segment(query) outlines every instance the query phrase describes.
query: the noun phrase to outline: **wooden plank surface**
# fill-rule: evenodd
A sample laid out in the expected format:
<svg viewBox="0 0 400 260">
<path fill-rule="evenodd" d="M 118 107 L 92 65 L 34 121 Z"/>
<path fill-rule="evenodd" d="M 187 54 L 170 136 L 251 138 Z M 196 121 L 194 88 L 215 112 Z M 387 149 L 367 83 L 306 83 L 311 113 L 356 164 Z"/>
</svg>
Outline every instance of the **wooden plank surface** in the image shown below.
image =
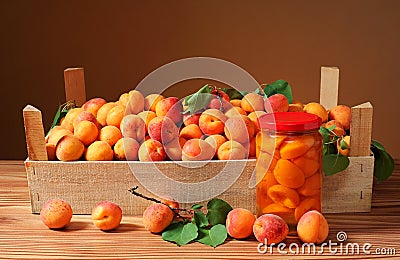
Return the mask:
<svg viewBox="0 0 400 260">
<path fill-rule="evenodd" d="M 46 148 L 46 146 L 44 130 L 41 111 L 31 105 L 28 105 L 23 109 L 23 113 L 25 132 L 27 146 L 28 156 L 31 160 L 38 160 L 47 161 L 48 159 Z"/>
<path fill-rule="evenodd" d="M 348 238 L 343 247 L 348 243 L 357 243 L 361 246 L 365 243 L 373 244 L 369 251 L 374 252 L 377 248 L 395 249 L 397 255 L 361 254 L 332 254 L 326 249 L 323 254 L 309 255 L 295 255 L 289 253 L 281 256 L 274 247 L 273 254 L 260 254 L 257 250 L 258 243 L 253 239 L 242 241 L 229 239 L 226 243 L 214 249 L 198 243 L 193 243 L 182 247 L 163 241 L 159 235 L 150 234 L 144 229 L 140 216 L 132 216 L 124 215 L 121 226 L 117 230 L 110 232 L 102 232 L 95 228 L 90 219 L 90 215 L 74 215 L 71 223 L 66 229 L 58 231 L 48 229 L 41 223 L 39 215 L 31 213 L 25 168 L 22 161 L 0 161 L 0 259 L 24 259 L 28 258 L 41 259 L 187 259 L 312 259 L 355 259 L 386 258 L 398 259 L 400 254 L 400 161 L 396 160 L 395 174 L 387 181 L 380 185 L 374 184 L 372 200 L 372 211 L 368 213 L 326 214 L 330 227 L 328 239 L 334 243 L 338 242 L 336 236 L 339 231 L 345 231 Z M 301 246 L 297 238 L 287 238 L 285 244 L 296 243 Z"/>
<path fill-rule="evenodd" d="M 320 92 L 320 104 L 324 106 L 328 110 L 332 108 L 338 104 L 338 99 L 339 77 L 339 69 L 336 67 L 321 67 L 321 71 Z"/>
<path fill-rule="evenodd" d="M 66 102 L 68 101 L 75 100 L 75 101 L 78 106 L 82 106 L 86 101 L 86 92 L 84 74 L 84 68 L 69 68 L 64 70 L 65 93 L 66 97 Z"/>
</svg>

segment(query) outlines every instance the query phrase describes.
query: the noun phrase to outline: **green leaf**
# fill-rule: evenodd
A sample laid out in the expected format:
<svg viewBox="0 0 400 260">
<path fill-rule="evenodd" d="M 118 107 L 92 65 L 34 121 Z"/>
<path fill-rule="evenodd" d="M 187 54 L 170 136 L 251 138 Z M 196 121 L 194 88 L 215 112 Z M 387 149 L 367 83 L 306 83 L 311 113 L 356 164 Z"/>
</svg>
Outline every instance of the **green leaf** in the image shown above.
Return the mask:
<svg viewBox="0 0 400 260">
<path fill-rule="evenodd" d="M 186 244 L 194 240 L 198 237 L 198 227 L 194 224 L 190 222 L 189 223 L 179 222 L 175 222 L 177 223 L 172 223 L 164 232 L 163 230 L 162 236 L 163 240 L 167 241 L 174 242 L 179 246 L 185 245 Z"/>
<path fill-rule="evenodd" d="M 390 154 L 386 152 L 385 148 L 378 142 L 373 140 L 372 139 L 371 146 L 371 151 L 373 152 L 375 160 L 374 163 L 374 175 L 377 179 L 379 184 L 380 183 L 381 183 L 392 175 L 394 168 L 394 161 Z"/>
<path fill-rule="evenodd" d="M 241 99 L 248 93 L 246 92 L 241 92 L 233 88 L 221 88 L 221 90 L 227 94 L 229 96 L 230 100 L 235 99 Z"/>
<path fill-rule="evenodd" d="M 371 140 L 371 148 L 375 148 L 380 150 L 382 151 L 386 151 L 386 150 L 383 145 L 379 143 L 379 142 L 375 140 Z"/>
<path fill-rule="evenodd" d="M 210 101 L 212 96 L 211 94 L 212 88 L 207 84 L 204 86 L 199 90 L 195 93 L 186 97 L 184 101 L 185 105 L 189 106 L 187 108 L 183 113 L 184 114 L 188 113 L 193 114 L 203 109 L 208 105 Z"/>
<path fill-rule="evenodd" d="M 207 227 L 209 224 L 208 220 L 206 216 L 202 211 L 198 210 L 197 209 L 194 213 L 194 218 L 196 223 L 198 227 L 203 228 L 203 227 Z"/>
<path fill-rule="evenodd" d="M 193 210 L 199 209 L 203 208 L 203 205 L 199 204 L 193 204 L 191 208 Z"/>
<path fill-rule="evenodd" d="M 267 97 L 269 97 L 275 94 L 279 94 L 278 93 L 285 95 L 289 102 L 290 104 L 293 101 L 291 88 L 288 82 L 284 80 L 278 80 L 270 84 L 267 84 L 265 88 L 264 87 L 264 92 Z"/>
<path fill-rule="evenodd" d="M 319 131 L 322 136 L 324 144 L 325 143 L 329 143 L 331 140 L 331 133 L 329 129 L 322 126 L 321 126 L 319 130 Z"/>
<path fill-rule="evenodd" d="M 342 150 L 344 150 L 348 148 L 348 146 L 346 142 L 344 141 L 346 140 L 341 140 L 340 142 L 340 146 Z"/>
<path fill-rule="evenodd" d="M 54 127 L 59 124 L 62 118 L 65 117 L 69 110 L 76 107 L 76 105 L 75 101 L 69 101 L 65 103 L 60 105 L 59 106 L 53 119 L 53 121 L 49 130 L 49 131 Z"/>
<path fill-rule="evenodd" d="M 213 226 L 219 224 L 225 224 L 227 215 L 232 209 L 232 208 L 228 203 L 221 199 L 215 198 L 211 200 L 210 200 L 207 205 L 208 213 L 207 211 L 207 216 L 209 223 Z"/>
<path fill-rule="evenodd" d="M 216 247 L 221 244 L 225 241 L 227 237 L 227 233 L 226 228 L 225 226 L 221 224 L 217 224 L 210 229 L 206 229 L 200 228 L 199 231 L 199 235 L 197 239 L 195 240 L 206 245 Z"/>
<path fill-rule="evenodd" d="M 342 171 L 344 170 L 348 167 L 349 163 L 350 162 L 348 157 L 340 154 L 328 154 L 322 156 L 322 163 L 323 171 L 327 177 L 328 176 L 329 176 Z"/>
</svg>

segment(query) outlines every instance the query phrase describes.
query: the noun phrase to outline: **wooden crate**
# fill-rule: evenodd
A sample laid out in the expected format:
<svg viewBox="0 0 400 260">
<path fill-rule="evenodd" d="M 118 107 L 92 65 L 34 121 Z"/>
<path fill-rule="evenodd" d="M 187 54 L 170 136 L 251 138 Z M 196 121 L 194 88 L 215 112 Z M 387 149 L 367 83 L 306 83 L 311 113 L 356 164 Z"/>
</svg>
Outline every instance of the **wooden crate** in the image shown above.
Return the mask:
<svg viewBox="0 0 400 260">
<path fill-rule="evenodd" d="M 97 202 L 104 200 L 111 200 L 120 205 L 125 215 L 140 215 L 149 204 L 149 202 L 133 196 L 127 191 L 134 186 L 139 186 L 139 192 L 149 196 L 155 196 L 141 184 L 135 176 L 135 172 L 142 172 L 151 169 L 149 163 L 143 162 L 110 161 L 106 162 L 94 162 L 82 161 L 70 162 L 48 161 L 45 147 L 44 132 L 41 112 L 29 104 L 23 111 L 28 153 L 28 158 L 25 162 L 32 209 L 32 213 L 39 213 L 44 203 L 50 198 L 59 197 L 69 201 L 75 214 L 89 214 Z M 344 171 L 333 176 L 323 177 L 323 212 L 328 213 L 353 212 L 370 212 L 372 191 L 374 158 L 370 153 L 369 146 L 371 138 L 372 120 L 372 107 L 369 102 L 352 108 L 351 139 L 351 154 L 349 167 Z M 255 212 L 255 188 L 249 188 L 249 181 L 257 164 L 255 159 L 232 161 L 186 162 L 177 163 L 168 161 L 152 163 L 157 169 L 170 178 L 185 183 L 196 183 L 210 179 L 223 170 L 233 172 L 242 169 L 236 182 L 221 194 L 217 196 L 229 202 L 234 208 L 239 207 L 246 208 Z M 320 102 L 328 109 L 337 104 L 338 82 L 338 68 L 322 67 L 321 72 L 321 94 Z M 67 100 L 76 99 L 80 105 L 86 100 L 85 92 L 83 69 L 69 69 L 64 72 Z M 196 192 L 206 194 L 213 192 L 206 188 Z M 159 183 L 153 176 L 149 181 Z M 182 207 L 188 207 L 191 203 L 183 203 Z M 221 180 L 222 186 L 226 184 Z M 198 201 L 204 203 L 207 201 Z"/>
</svg>

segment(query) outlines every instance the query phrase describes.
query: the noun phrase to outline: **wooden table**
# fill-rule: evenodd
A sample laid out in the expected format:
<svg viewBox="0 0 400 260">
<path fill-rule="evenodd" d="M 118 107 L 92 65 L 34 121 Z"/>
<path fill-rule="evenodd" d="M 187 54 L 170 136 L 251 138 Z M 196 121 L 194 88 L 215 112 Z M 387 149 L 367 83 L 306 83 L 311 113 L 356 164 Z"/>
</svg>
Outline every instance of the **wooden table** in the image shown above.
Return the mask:
<svg viewBox="0 0 400 260">
<path fill-rule="evenodd" d="M 242 241 L 229 239 L 221 246 L 214 248 L 197 243 L 179 247 L 174 244 L 163 241 L 159 235 L 150 234 L 144 229 L 140 216 L 124 216 L 121 225 L 117 230 L 110 232 L 103 232 L 97 229 L 92 223 L 89 215 L 74 215 L 69 226 L 63 230 L 50 230 L 42 224 L 39 215 L 31 213 L 25 169 L 22 161 L 0 161 L 0 259 L 10 259 L 27 258 L 46 259 L 53 258 L 72 259 L 83 258 L 90 259 L 97 258 L 102 259 L 119 258 L 132 259 L 136 258 L 141 259 L 202 259 L 206 258 L 217 259 L 259 259 L 276 258 L 305 259 L 370 258 L 400 258 L 400 161 L 396 161 L 395 174 L 384 183 L 379 185 L 375 184 L 373 194 L 372 209 L 371 213 L 337 214 L 326 214 L 330 227 L 329 239 L 338 246 L 332 245 L 331 250 L 337 250 L 335 255 L 326 247 L 322 254 L 300 254 L 302 245 L 297 238 L 286 238 L 286 246 L 283 250 L 287 254 L 280 254 L 276 247 L 264 254 L 259 253 L 257 248 L 258 242 L 254 239 Z M 340 230 L 347 233 L 347 240 L 338 244 L 337 235 Z M 371 255 L 363 254 L 362 247 L 367 243 L 373 244 L 369 249 Z M 355 254 L 356 242 L 360 247 L 360 254 Z M 386 251 L 386 255 L 374 253 L 377 250 Z M 299 246 L 299 254 L 292 254 L 296 249 L 295 245 Z M 349 242 L 354 244 L 349 244 L 346 255 L 346 247 Z M 343 246 L 340 252 L 340 244 Z"/>
</svg>

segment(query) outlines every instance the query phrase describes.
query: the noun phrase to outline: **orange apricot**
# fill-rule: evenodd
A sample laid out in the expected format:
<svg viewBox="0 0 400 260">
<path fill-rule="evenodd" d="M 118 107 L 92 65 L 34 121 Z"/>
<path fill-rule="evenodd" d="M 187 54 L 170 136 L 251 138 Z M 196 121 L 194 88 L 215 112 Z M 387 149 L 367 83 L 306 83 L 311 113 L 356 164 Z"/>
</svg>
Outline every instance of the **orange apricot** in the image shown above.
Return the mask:
<svg viewBox="0 0 400 260">
<path fill-rule="evenodd" d="M 97 139 L 98 131 L 98 129 L 96 125 L 92 122 L 84 120 L 84 121 L 79 122 L 76 126 L 74 132 L 74 136 L 75 136 L 86 146 L 90 145 L 93 142 Z"/>
<path fill-rule="evenodd" d="M 228 214 L 226 220 L 226 225 L 227 233 L 232 237 L 237 239 L 241 239 L 246 238 L 252 235 L 253 231 L 253 225 L 256 219 L 256 217 L 248 210 L 240 208 L 238 208 L 231 210 Z"/>
<path fill-rule="evenodd" d="M 321 175 L 319 174 L 315 174 L 305 179 L 304 185 L 303 185 L 297 189 L 297 191 L 300 195 L 307 196 L 313 196 L 319 194 L 321 190 Z"/>
<path fill-rule="evenodd" d="M 74 161 L 79 159 L 82 155 L 84 151 L 84 146 L 80 140 L 76 137 L 72 135 L 66 135 L 60 139 L 56 146 L 56 157 L 61 161 Z"/>
<path fill-rule="evenodd" d="M 283 218 L 288 217 L 286 216 L 291 215 L 294 213 L 294 209 L 293 208 L 289 208 L 277 203 L 273 203 L 263 208 L 262 211 L 265 215 L 265 213 L 274 214 L 279 216 Z"/>
<path fill-rule="evenodd" d="M 104 141 L 95 141 L 88 147 L 85 153 L 85 159 L 89 161 L 109 161 L 113 160 L 114 154 L 113 150 L 112 149 L 108 142 Z"/>
<path fill-rule="evenodd" d="M 295 217 L 296 221 L 299 221 L 302 216 L 307 212 L 311 210 L 316 210 L 320 211 L 321 209 L 321 204 L 319 200 L 312 198 L 307 198 L 303 200 L 300 203 L 296 208 L 294 212 Z"/>
<path fill-rule="evenodd" d="M 329 227 L 328 223 L 323 215 L 319 212 L 315 210 L 312 210 L 305 213 L 300 219 L 297 225 L 297 233 L 300 239 L 305 243 L 315 243 L 319 244 L 323 242 L 328 236 L 329 231 Z"/>
<path fill-rule="evenodd" d="M 276 184 L 278 185 L 274 185 L 268 189 L 268 195 L 274 202 L 286 207 L 291 208 L 295 208 L 299 205 L 300 199 L 298 194 L 295 189 L 288 188 L 282 185 Z"/>
<path fill-rule="evenodd" d="M 180 132 L 179 136 L 184 138 L 186 139 L 190 139 L 201 138 L 203 134 L 199 126 L 195 124 L 189 124 L 181 129 Z"/>
<path fill-rule="evenodd" d="M 314 114 L 320 117 L 323 123 L 328 121 L 328 112 L 325 108 L 325 107 L 318 103 L 314 102 L 310 102 L 304 106 L 304 111 L 308 113 Z"/>
<path fill-rule="evenodd" d="M 304 184 L 305 178 L 304 174 L 300 168 L 293 163 L 288 160 L 283 159 L 279 159 L 277 162 L 275 167 L 273 171 L 274 171 L 274 175 L 277 181 L 281 184 L 289 188 L 291 188 L 296 189 L 300 187 Z"/>
<path fill-rule="evenodd" d="M 115 102 L 109 102 L 101 106 L 97 112 L 97 114 L 96 118 L 98 122 L 99 122 L 101 126 L 103 126 L 107 125 L 106 119 L 107 117 L 108 112 L 114 107 L 117 105 Z"/>
<path fill-rule="evenodd" d="M 135 139 L 127 137 L 126 137 L 119 139 L 114 146 L 113 151 L 114 149 L 114 158 L 118 160 L 127 160 L 131 161 L 134 160 L 138 160 L 138 152 L 140 145 Z"/>
<path fill-rule="evenodd" d="M 319 162 L 321 159 L 321 155 L 319 151 L 314 147 L 311 147 L 303 156 L 308 159 L 309 159 Z"/>
<path fill-rule="evenodd" d="M 125 114 L 125 106 L 121 105 L 116 105 L 116 106 L 110 109 L 107 114 L 106 120 L 106 124 L 108 125 L 112 125 L 118 127 L 120 127 L 120 124 Z"/>
<path fill-rule="evenodd" d="M 302 170 L 304 174 L 305 178 L 307 178 L 309 177 L 318 171 L 320 167 L 319 163 L 317 161 L 310 159 L 307 158 L 303 156 L 299 157 L 298 157 L 292 160 L 292 162 Z"/>
<path fill-rule="evenodd" d="M 315 142 L 315 138 L 313 136 L 307 135 L 305 136 L 301 136 L 287 140 L 281 145 L 280 150 L 280 154 L 283 159 L 290 159 L 301 156 L 301 155 L 305 153 L 313 146 Z"/>
<path fill-rule="evenodd" d="M 122 138 L 122 134 L 120 130 L 120 129 L 115 126 L 110 125 L 102 128 L 101 129 L 99 132 L 98 136 L 98 140 L 102 141 L 106 141 L 110 146 L 113 146 L 118 140 Z"/>
</svg>

